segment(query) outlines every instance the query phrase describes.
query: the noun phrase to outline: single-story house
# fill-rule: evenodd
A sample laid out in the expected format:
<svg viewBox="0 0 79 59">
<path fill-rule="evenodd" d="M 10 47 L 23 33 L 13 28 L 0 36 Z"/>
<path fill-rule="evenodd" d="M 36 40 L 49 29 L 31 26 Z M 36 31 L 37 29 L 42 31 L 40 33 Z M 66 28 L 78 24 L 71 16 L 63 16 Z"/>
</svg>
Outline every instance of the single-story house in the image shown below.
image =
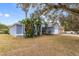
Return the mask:
<svg viewBox="0 0 79 59">
<path fill-rule="evenodd" d="M 18 22 L 10 26 L 9 27 L 9 34 L 15 37 L 23 36 L 25 32 L 25 26 L 22 24 Z M 40 29 L 40 36 L 42 33 L 42 26 Z M 33 33 L 36 35 L 37 35 L 37 32 Z M 35 30 L 36 32 L 36 27 Z"/>
<path fill-rule="evenodd" d="M 48 22 L 47 30 L 45 28 L 45 24 L 41 24 L 40 32 L 43 36 L 43 32 L 46 30 L 47 32 L 47 34 L 60 34 L 61 30 L 61 26 L 56 22 L 53 24 L 52 22 Z M 23 24 L 19 23 L 16 23 L 12 25 L 9 27 L 9 34 L 16 37 L 19 36 L 23 36 L 25 32 L 25 28 Z M 37 34 L 36 32 L 35 34 Z"/>
<path fill-rule="evenodd" d="M 24 30 L 24 25 L 19 23 L 16 23 L 10 26 L 9 27 L 9 34 L 16 37 L 19 36 L 23 36 L 24 34 L 25 28 Z"/>
</svg>

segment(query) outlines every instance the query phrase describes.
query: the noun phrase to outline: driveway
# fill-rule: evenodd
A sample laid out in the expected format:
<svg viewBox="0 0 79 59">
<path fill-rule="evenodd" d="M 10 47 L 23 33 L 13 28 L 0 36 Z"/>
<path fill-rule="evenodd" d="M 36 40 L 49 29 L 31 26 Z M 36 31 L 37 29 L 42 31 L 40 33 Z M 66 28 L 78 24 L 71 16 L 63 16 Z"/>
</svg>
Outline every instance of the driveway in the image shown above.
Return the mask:
<svg viewBox="0 0 79 59">
<path fill-rule="evenodd" d="M 63 36 L 72 36 L 79 37 L 79 34 L 60 34 Z"/>
</svg>

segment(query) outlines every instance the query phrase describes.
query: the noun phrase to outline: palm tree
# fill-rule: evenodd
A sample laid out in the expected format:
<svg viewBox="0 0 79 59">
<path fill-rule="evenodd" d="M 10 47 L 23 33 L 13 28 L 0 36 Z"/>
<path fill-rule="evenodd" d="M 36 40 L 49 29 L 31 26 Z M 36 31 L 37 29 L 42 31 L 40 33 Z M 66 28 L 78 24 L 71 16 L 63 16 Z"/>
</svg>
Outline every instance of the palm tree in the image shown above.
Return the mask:
<svg viewBox="0 0 79 59">
<path fill-rule="evenodd" d="M 33 37 L 33 33 L 32 26 L 33 28 L 31 19 L 27 18 L 28 19 L 25 19 L 21 21 L 20 21 L 23 25 L 24 23 L 25 29 L 25 37 Z"/>
</svg>

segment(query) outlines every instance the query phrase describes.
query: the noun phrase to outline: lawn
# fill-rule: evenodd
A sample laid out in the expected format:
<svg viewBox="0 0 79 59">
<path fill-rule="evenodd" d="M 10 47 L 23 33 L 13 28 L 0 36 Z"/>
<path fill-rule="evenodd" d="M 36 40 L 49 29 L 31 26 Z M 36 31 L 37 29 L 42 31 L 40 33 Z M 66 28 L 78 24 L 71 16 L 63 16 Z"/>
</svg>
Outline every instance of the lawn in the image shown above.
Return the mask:
<svg viewBox="0 0 79 59">
<path fill-rule="evenodd" d="M 33 56 L 37 55 L 35 56 L 39 55 L 37 56 L 44 56 L 42 55 L 47 56 L 56 56 L 54 55 L 61 56 L 66 56 L 64 55 L 69 56 L 75 55 L 73 56 L 78 55 L 79 55 L 79 37 L 66 36 L 58 35 L 51 35 L 43 36 L 45 35 L 38 37 L 24 39 L 22 38 L 16 38 L 6 34 L 0 34 L 0 55 L 7 55 L 5 56 L 10 55 L 15 56 L 13 55 L 17 55 L 21 56 L 19 55 L 27 56 L 28 55 Z"/>
</svg>

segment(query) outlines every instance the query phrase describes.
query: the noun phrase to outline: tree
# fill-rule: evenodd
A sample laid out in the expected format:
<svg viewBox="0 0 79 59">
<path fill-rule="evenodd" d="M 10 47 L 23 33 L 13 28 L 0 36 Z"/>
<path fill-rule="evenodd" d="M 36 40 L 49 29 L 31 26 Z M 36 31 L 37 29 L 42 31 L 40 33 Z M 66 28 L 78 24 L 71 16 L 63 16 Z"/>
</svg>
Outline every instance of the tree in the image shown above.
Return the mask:
<svg viewBox="0 0 79 59">
<path fill-rule="evenodd" d="M 18 2 L 17 7 L 22 9 L 25 13 L 25 14 L 27 18 L 27 14 L 31 5 L 31 3 L 19 3 Z M 32 7 L 34 7 L 36 4 L 37 3 L 32 3 Z"/>
<path fill-rule="evenodd" d="M 22 8 L 22 9 L 25 13 L 26 15 L 28 11 L 30 6 L 32 5 L 32 7 L 36 7 L 37 8 L 37 12 L 38 10 L 41 15 L 44 14 L 48 13 L 50 10 L 55 9 L 61 9 L 65 10 L 69 12 L 76 13 L 78 14 L 79 12 L 79 8 L 78 10 L 79 4 L 75 3 L 38 3 L 40 4 L 36 3 L 21 3 L 17 4 L 18 6 Z"/>
<path fill-rule="evenodd" d="M 9 32 L 8 26 L 5 25 L 0 23 L 0 34 L 8 34 Z"/>
<path fill-rule="evenodd" d="M 35 34 L 36 32 L 37 34 L 36 35 L 41 35 L 40 34 L 41 21 L 37 18 L 33 19 L 25 18 L 27 19 L 23 19 L 22 21 L 18 21 L 21 23 L 25 25 L 25 37 L 31 37 L 35 36 Z"/>
<path fill-rule="evenodd" d="M 32 19 L 34 23 L 34 24 L 36 27 L 37 35 L 40 35 L 41 26 L 41 22 L 40 18 L 36 18 Z"/>
<path fill-rule="evenodd" d="M 36 8 L 36 11 L 33 13 L 31 18 L 35 18 L 35 17 L 40 18 L 41 15 L 43 15 L 48 17 L 53 20 L 52 21 L 54 21 L 54 19 L 52 19 L 53 18 L 48 15 L 50 11 L 54 10 L 54 12 L 51 15 L 55 15 L 55 13 L 60 10 L 62 10 L 61 13 L 65 11 L 68 12 L 68 14 L 71 16 L 68 16 L 68 17 L 64 17 L 64 20 L 63 19 L 59 21 L 61 22 L 61 25 L 65 28 L 65 30 L 72 30 L 73 29 L 73 30 L 78 30 L 77 25 L 78 25 L 78 17 L 73 17 L 73 16 L 76 16 L 79 15 L 79 10 L 78 7 L 79 7 L 79 4 L 76 3 L 39 3 L 39 4 L 36 4 L 37 3 L 33 4 L 31 3 L 31 4 L 27 4 L 27 3 L 23 4 L 21 3 L 21 4 L 19 4 L 20 6 L 24 10 L 25 14 L 27 14 L 27 10 L 29 10 L 29 6 L 32 6 L 33 8 Z M 63 18 L 63 13 L 61 18 Z M 65 20 L 65 18 L 69 20 Z M 57 15 L 58 17 L 59 15 Z M 71 14 L 73 14 L 71 15 Z M 49 19 L 48 19 L 49 20 Z M 73 24 L 72 24 L 73 23 Z M 76 23 L 76 24 L 75 23 Z M 62 25 L 63 24 L 63 25 Z M 75 25 L 74 24 L 75 24 Z"/>
<path fill-rule="evenodd" d="M 25 19 L 19 22 L 23 24 L 24 24 L 25 28 L 25 37 L 33 37 L 33 24 L 31 20 L 32 19 L 26 18 L 28 19 Z"/>
</svg>

